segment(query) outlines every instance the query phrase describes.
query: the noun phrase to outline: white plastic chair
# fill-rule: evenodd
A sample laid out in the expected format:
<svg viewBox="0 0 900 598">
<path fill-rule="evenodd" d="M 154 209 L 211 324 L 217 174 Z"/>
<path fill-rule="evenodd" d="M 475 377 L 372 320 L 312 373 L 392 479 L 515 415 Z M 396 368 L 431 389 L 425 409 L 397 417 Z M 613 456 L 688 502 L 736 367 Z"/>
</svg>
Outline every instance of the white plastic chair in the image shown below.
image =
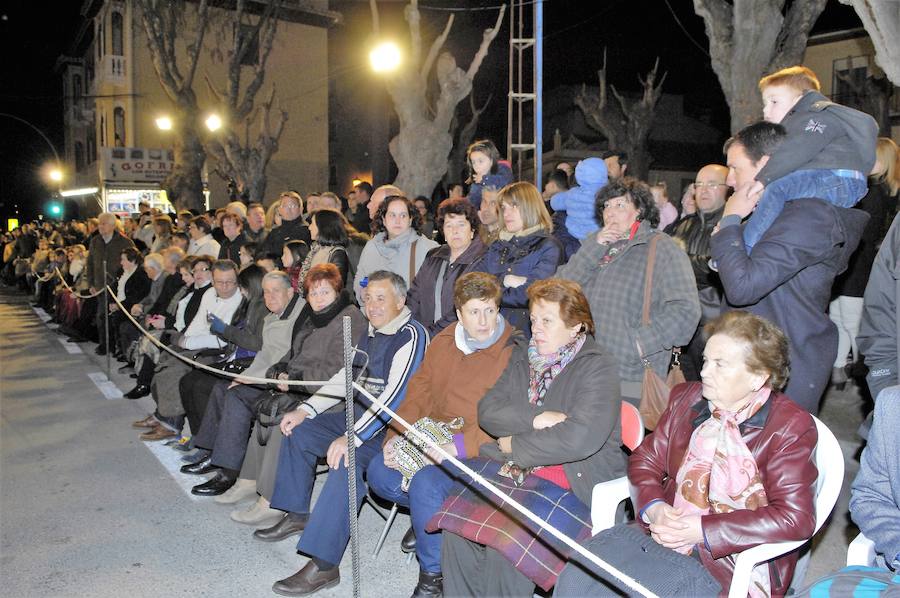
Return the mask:
<svg viewBox="0 0 900 598">
<path fill-rule="evenodd" d="M 591 513 L 592 525 L 592 536 L 615 525 L 615 518 L 618 506 L 621 502 L 629 498 L 630 486 L 626 475 L 619 478 L 596 484 L 592 492 Z M 645 431 L 642 418 L 637 407 L 623 399 L 620 414 L 621 419 L 622 441 L 625 446 L 631 450 L 636 449 L 643 440 Z"/>
<path fill-rule="evenodd" d="M 875 543 L 860 532 L 848 547 L 847 556 L 847 566 L 875 566 L 876 558 Z"/>
<path fill-rule="evenodd" d="M 829 516 L 840 494 L 844 475 L 844 463 L 843 454 L 837 440 L 828 427 L 817 418 L 813 417 L 818 430 L 818 443 L 816 449 L 816 465 L 819 473 L 816 485 L 815 507 L 816 523 L 813 536 L 817 533 Z M 749 589 L 751 572 L 756 565 L 786 554 L 805 543 L 809 539 L 803 540 L 762 544 L 744 551 L 738 555 L 728 598 L 746 598 Z"/>
</svg>

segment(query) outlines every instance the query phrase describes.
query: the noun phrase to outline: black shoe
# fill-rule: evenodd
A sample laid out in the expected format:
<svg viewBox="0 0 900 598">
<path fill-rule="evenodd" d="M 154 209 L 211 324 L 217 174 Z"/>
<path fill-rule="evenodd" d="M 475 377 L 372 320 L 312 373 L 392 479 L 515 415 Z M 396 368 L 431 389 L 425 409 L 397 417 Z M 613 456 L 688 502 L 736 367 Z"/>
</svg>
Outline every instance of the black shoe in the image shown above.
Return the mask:
<svg viewBox="0 0 900 598">
<path fill-rule="evenodd" d="M 403 553 L 410 553 L 415 552 L 416 548 L 416 539 L 414 531 L 412 527 L 410 527 L 402 538 L 400 548 Z"/>
<path fill-rule="evenodd" d="M 303 515 L 287 512 L 278 523 L 271 527 L 257 530 L 253 533 L 253 537 L 261 541 L 270 542 L 276 542 L 301 533 L 304 530 L 308 520 L 308 515 Z"/>
<path fill-rule="evenodd" d="M 340 583 L 339 567 L 335 567 L 326 571 L 320 571 L 311 558 L 302 569 L 290 577 L 275 582 L 272 587 L 274 593 L 285 596 L 307 596 L 320 590 L 332 587 Z"/>
<path fill-rule="evenodd" d="M 101 345 L 97 345 L 99 346 L 94 350 L 95 354 L 101 356 L 105 356 L 107 353 L 107 348 Z"/>
<path fill-rule="evenodd" d="M 227 473 L 223 470 L 219 470 L 213 478 L 202 484 L 195 486 L 191 489 L 192 494 L 203 496 L 215 496 L 223 494 L 235 484 L 237 478 L 232 474 Z"/>
<path fill-rule="evenodd" d="M 443 577 L 442 573 L 432 573 L 424 571 L 420 569 L 418 581 L 411 598 L 440 598 L 443 594 Z"/>
<path fill-rule="evenodd" d="M 211 464 L 211 456 L 207 455 L 206 457 L 195 463 L 182 466 L 180 469 L 181 473 L 196 475 L 201 475 L 218 470 L 219 468 Z"/>
<path fill-rule="evenodd" d="M 150 394 L 150 386 L 142 384 L 138 384 L 137 386 L 123 396 L 128 399 L 138 399 L 146 396 Z"/>
<path fill-rule="evenodd" d="M 127 363 L 119 368 L 118 367 L 118 372 L 123 374 L 128 373 L 133 370 L 133 364 L 131 363 Z"/>
</svg>

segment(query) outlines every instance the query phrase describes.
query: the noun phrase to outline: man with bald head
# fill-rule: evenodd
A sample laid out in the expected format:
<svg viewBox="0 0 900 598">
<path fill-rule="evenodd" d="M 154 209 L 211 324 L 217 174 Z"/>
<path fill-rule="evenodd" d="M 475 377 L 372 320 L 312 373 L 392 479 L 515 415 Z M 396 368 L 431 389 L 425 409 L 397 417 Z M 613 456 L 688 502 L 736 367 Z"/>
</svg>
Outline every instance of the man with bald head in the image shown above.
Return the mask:
<svg viewBox="0 0 900 598">
<path fill-rule="evenodd" d="M 367 205 L 369 216 L 371 221 L 375 221 L 375 216 L 380 206 L 386 197 L 395 196 L 405 196 L 404 191 L 393 185 L 382 185 L 374 191 Z"/>
<path fill-rule="evenodd" d="M 722 292 L 718 277 L 709 267 L 710 249 L 710 238 L 713 230 L 721 219 L 729 188 L 725 181 L 729 171 L 726 166 L 718 164 L 709 164 L 699 170 L 692 186 L 695 207 L 693 213 L 687 214 L 675 226 L 672 236 L 682 242 L 690 260 L 695 275 L 702 311 L 701 319 L 693 339 L 683 352 L 682 364 L 685 377 L 689 380 L 698 380 L 702 361 L 703 341 L 701 332 L 704 325 L 719 314 Z"/>
</svg>

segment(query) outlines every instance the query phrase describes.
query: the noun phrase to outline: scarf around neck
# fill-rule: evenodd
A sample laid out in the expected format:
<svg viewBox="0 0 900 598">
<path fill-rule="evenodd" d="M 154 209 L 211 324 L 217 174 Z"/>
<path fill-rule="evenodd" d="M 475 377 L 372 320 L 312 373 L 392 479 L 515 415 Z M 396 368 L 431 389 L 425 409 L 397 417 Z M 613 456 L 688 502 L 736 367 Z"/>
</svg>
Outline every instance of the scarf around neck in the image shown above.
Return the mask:
<svg viewBox="0 0 900 598">
<path fill-rule="evenodd" d="M 528 228 L 524 228 L 516 233 L 512 233 L 501 229 L 499 233 L 499 240 L 508 241 L 516 237 L 525 237 L 543 230 L 541 223 L 536 225 Z"/>
<path fill-rule="evenodd" d="M 544 398 L 552 382 L 581 349 L 586 339 L 586 333 L 581 332 L 569 343 L 554 353 L 542 356 L 538 351 L 533 339 L 529 341 L 528 355 L 530 379 L 529 388 L 529 403 L 542 407 Z"/>
<path fill-rule="evenodd" d="M 766 492 L 763 486 L 756 461 L 741 434 L 739 426 L 759 411 L 769 398 L 772 389 L 764 387 L 757 391 L 747 404 L 736 412 L 732 412 L 717 408 L 710 403 L 711 416 L 696 428 L 691 436 L 686 454 L 676 476 L 676 492 L 673 506 L 686 515 L 695 514 L 699 515 L 729 513 L 738 510 L 755 510 L 768 504 Z M 750 595 L 755 598 L 770 595 L 768 564 L 754 568 L 751 578 Z M 690 554 L 692 547 L 677 550 L 684 554 Z"/>
<path fill-rule="evenodd" d="M 461 322 L 457 322 L 457 327 L 455 331 L 455 338 L 457 346 L 464 354 L 468 355 L 481 350 L 487 349 L 497 342 L 504 333 L 506 325 L 506 321 L 502 316 L 498 314 L 497 326 L 491 336 L 487 339 L 483 341 L 479 341 L 470 336 L 463 326 Z"/>
</svg>

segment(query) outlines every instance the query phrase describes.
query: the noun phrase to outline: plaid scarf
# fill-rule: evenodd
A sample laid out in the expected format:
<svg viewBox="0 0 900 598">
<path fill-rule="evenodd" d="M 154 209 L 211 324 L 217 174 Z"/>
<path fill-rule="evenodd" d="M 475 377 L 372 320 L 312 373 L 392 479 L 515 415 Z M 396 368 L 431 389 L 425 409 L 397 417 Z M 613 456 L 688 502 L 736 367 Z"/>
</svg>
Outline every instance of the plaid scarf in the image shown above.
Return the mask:
<svg viewBox="0 0 900 598">
<path fill-rule="evenodd" d="M 552 382 L 580 350 L 586 339 L 586 334 L 582 331 L 568 344 L 564 346 L 554 353 L 546 355 L 539 354 L 533 339 L 529 342 L 528 353 L 530 379 L 529 388 L 529 403 L 539 406 L 543 406 L 543 400 Z"/>
<path fill-rule="evenodd" d="M 695 514 L 726 513 L 744 509 L 755 510 L 768 504 L 766 495 L 755 460 L 740 433 L 739 425 L 752 416 L 765 404 L 772 390 L 764 386 L 738 411 L 732 412 L 710 406 L 712 416 L 695 429 L 691 437 L 686 454 L 676 476 L 676 492 L 673 506 L 687 515 Z M 769 565 L 765 563 L 754 568 L 751 578 L 750 595 L 754 598 L 770 596 Z M 684 554 L 690 554 L 691 548 L 677 550 Z"/>
</svg>

